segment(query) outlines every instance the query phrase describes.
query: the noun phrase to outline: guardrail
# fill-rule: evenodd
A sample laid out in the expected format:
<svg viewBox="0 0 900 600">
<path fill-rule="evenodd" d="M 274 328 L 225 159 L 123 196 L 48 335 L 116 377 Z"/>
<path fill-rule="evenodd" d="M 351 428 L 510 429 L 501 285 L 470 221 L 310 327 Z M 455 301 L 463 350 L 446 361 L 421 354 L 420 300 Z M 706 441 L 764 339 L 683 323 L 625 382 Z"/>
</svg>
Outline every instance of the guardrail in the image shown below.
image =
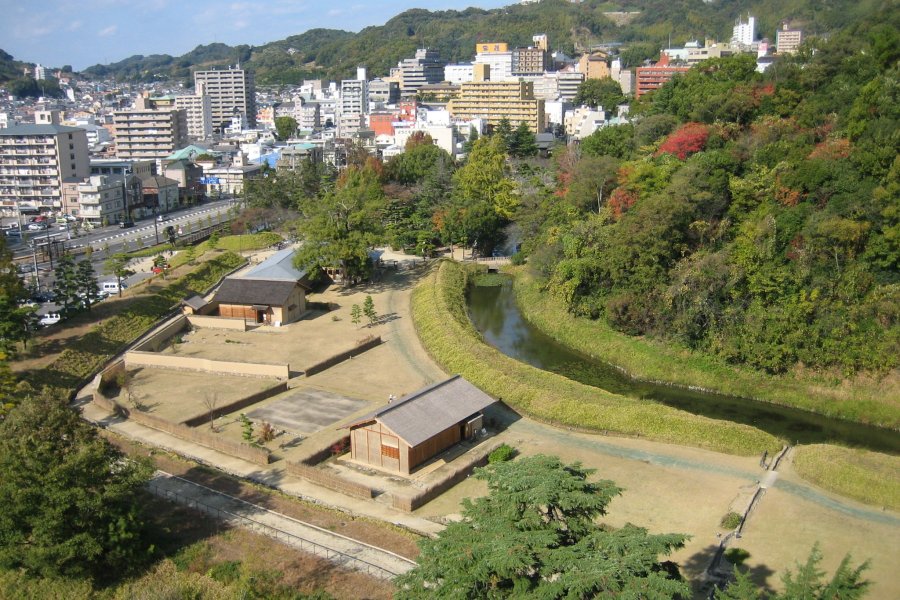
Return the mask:
<svg viewBox="0 0 900 600">
<path fill-rule="evenodd" d="M 292 546 L 339 564 L 344 564 L 350 567 L 376 577 L 389 580 L 399 575 L 385 568 L 356 557 L 311 541 L 299 536 L 265 524 L 248 517 L 225 510 L 196 499 L 162 487 L 151 481 L 147 484 L 151 492 L 162 498 L 174 501 L 185 506 L 198 510 L 218 519 L 234 523 Z M 255 508 L 262 510 L 267 510 L 251 504 Z"/>
</svg>

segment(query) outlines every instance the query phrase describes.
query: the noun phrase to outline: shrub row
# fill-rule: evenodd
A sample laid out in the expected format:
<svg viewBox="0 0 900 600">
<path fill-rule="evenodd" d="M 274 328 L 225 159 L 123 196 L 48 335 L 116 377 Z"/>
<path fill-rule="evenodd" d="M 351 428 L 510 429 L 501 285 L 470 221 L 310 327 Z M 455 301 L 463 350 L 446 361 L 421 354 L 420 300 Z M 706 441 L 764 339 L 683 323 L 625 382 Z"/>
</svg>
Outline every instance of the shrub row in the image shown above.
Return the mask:
<svg viewBox="0 0 900 600">
<path fill-rule="evenodd" d="M 690 445 L 733 454 L 756 455 L 766 450 L 773 452 L 781 448 L 781 442 L 773 436 L 749 426 L 694 415 L 652 402 L 616 395 L 516 361 L 486 344 L 470 322 L 466 311 L 465 292 L 470 271 L 458 264 L 444 260 L 414 291 L 412 304 L 414 323 L 422 342 L 437 362 L 449 372 L 458 373 L 491 395 L 500 398 L 514 409 L 552 424 L 594 430 L 606 430 L 660 441 Z"/>
<path fill-rule="evenodd" d="M 523 317 L 536 327 L 565 345 L 613 364 L 639 379 L 703 388 L 725 394 L 781 404 L 838 418 L 900 429 L 900 407 L 888 400 L 897 394 L 891 391 L 889 381 L 857 381 L 851 386 L 839 381 L 829 382 L 820 377 L 774 376 L 729 365 L 716 358 L 643 338 L 634 338 L 615 331 L 602 320 L 591 320 L 572 315 L 560 300 L 542 291 L 537 281 L 524 269 L 516 269 L 515 273 L 514 292 Z"/>
<path fill-rule="evenodd" d="M 130 302 L 115 316 L 95 326 L 81 338 L 72 341 L 53 363 L 39 372 L 40 379 L 33 382 L 39 386 L 47 385 L 67 395 L 71 393 L 81 385 L 108 360 L 147 331 L 163 316 L 172 310 L 184 298 L 196 292 L 204 292 L 212 287 L 224 276 L 242 264 L 245 259 L 233 253 L 224 253 L 200 264 L 190 273 L 170 283 L 167 287 L 154 294 L 138 297 Z"/>
</svg>

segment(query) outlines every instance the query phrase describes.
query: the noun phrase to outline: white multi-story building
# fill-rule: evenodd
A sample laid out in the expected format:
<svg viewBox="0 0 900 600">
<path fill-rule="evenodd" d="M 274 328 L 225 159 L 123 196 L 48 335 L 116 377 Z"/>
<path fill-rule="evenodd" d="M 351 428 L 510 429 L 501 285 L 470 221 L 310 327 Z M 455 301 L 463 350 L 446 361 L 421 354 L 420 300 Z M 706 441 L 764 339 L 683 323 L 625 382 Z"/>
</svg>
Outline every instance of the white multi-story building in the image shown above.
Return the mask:
<svg viewBox="0 0 900 600">
<path fill-rule="evenodd" d="M 512 52 L 507 50 L 500 51 L 479 51 L 476 55 L 475 64 L 482 64 L 489 65 L 490 69 L 490 81 L 505 81 L 511 79 L 512 75 Z"/>
<path fill-rule="evenodd" d="M 85 222 L 95 226 L 101 226 L 125 221 L 128 210 L 125 193 L 124 176 L 94 175 L 77 185 L 78 199 L 78 209 L 72 209 L 71 213 Z"/>
<path fill-rule="evenodd" d="M 577 93 L 578 88 L 584 80 L 584 74 L 576 71 L 557 71 L 546 73 L 541 77 L 534 80 L 534 92 L 536 98 L 541 98 L 548 102 L 557 100 L 566 101 L 571 101 Z"/>
<path fill-rule="evenodd" d="M 341 81 L 340 99 L 338 105 L 338 117 L 337 128 L 339 137 L 346 137 L 359 131 L 365 124 L 365 116 L 368 111 L 368 92 L 365 68 L 359 68 L 357 74 L 357 79 L 351 80 L 345 80 Z"/>
<path fill-rule="evenodd" d="M 733 28 L 731 43 L 735 45 L 747 46 L 748 47 L 752 45 L 755 40 L 756 35 L 755 24 L 755 17 L 748 15 L 746 23 L 739 18 Z"/>
<path fill-rule="evenodd" d="M 195 87 L 199 87 L 203 83 L 205 92 L 210 97 L 213 131 L 220 131 L 231 122 L 235 112 L 239 112 L 246 117 L 250 126 L 255 128 L 256 109 L 254 77 L 251 72 L 236 67 L 226 69 L 199 71 L 194 72 Z"/>
<path fill-rule="evenodd" d="M 206 82 L 199 82 L 196 87 L 196 93 L 192 95 L 176 96 L 175 101 L 175 107 L 186 112 L 187 135 L 191 140 L 200 141 L 211 138 L 213 133 L 212 118 L 212 107 L 211 98 L 206 93 Z"/>
<path fill-rule="evenodd" d="M 16 124 L 0 130 L 0 206 L 11 212 L 24 208 L 53 210 L 61 208 L 63 181 L 73 179 L 83 179 L 89 175 L 89 157 L 87 139 L 84 129 L 59 125 L 59 115 L 54 111 L 37 111 L 34 118 L 42 124 Z"/>
<path fill-rule="evenodd" d="M 792 29 L 786 21 L 776 33 L 776 52 L 779 54 L 792 54 L 796 52 L 803 40 L 803 31 L 798 29 Z"/>
<path fill-rule="evenodd" d="M 462 64 L 449 64 L 444 67 L 444 80 L 450 83 L 458 84 L 465 82 L 469 82 L 474 80 L 474 66 L 470 63 L 464 63 Z"/>
<path fill-rule="evenodd" d="M 42 80 L 46 79 L 46 68 L 40 64 L 36 64 L 34 71 L 34 79 L 38 80 Z"/>
</svg>

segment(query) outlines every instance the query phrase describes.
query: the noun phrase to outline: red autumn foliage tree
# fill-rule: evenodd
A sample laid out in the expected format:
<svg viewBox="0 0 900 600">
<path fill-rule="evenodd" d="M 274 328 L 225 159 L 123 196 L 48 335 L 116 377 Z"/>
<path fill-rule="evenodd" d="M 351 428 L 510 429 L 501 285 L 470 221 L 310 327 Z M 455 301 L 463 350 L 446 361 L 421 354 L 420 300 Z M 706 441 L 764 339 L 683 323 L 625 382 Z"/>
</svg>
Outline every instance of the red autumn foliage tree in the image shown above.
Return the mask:
<svg viewBox="0 0 900 600">
<path fill-rule="evenodd" d="M 613 217 L 617 220 L 632 206 L 634 205 L 638 198 L 638 194 L 623 187 L 618 187 L 612 193 L 608 201 L 608 205 L 612 211 Z"/>
<path fill-rule="evenodd" d="M 700 123 L 687 123 L 681 127 L 670 135 L 661 145 L 657 151 L 656 156 L 666 153 L 676 156 L 683 161 L 690 155 L 703 150 L 709 137 L 709 132 L 708 127 Z"/>
</svg>

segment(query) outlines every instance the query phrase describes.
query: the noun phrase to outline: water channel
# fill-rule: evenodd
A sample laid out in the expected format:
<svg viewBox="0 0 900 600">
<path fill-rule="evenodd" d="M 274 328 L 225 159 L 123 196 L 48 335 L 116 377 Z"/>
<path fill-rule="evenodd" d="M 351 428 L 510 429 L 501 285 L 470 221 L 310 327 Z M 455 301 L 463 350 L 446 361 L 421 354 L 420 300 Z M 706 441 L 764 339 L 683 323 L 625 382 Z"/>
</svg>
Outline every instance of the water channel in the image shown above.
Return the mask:
<svg viewBox="0 0 900 600">
<path fill-rule="evenodd" d="M 476 329 L 482 333 L 486 342 L 513 358 L 586 384 L 623 395 L 646 399 L 711 418 L 748 424 L 787 440 L 806 444 L 830 442 L 900 455 L 900 432 L 835 419 L 795 409 L 747 399 L 634 380 L 612 366 L 563 346 L 524 320 L 516 304 L 510 280 L 506 280 L 503 285 L 485 286 L 472 286 L 468 292 L 469 314 Z"/>
</svg>

